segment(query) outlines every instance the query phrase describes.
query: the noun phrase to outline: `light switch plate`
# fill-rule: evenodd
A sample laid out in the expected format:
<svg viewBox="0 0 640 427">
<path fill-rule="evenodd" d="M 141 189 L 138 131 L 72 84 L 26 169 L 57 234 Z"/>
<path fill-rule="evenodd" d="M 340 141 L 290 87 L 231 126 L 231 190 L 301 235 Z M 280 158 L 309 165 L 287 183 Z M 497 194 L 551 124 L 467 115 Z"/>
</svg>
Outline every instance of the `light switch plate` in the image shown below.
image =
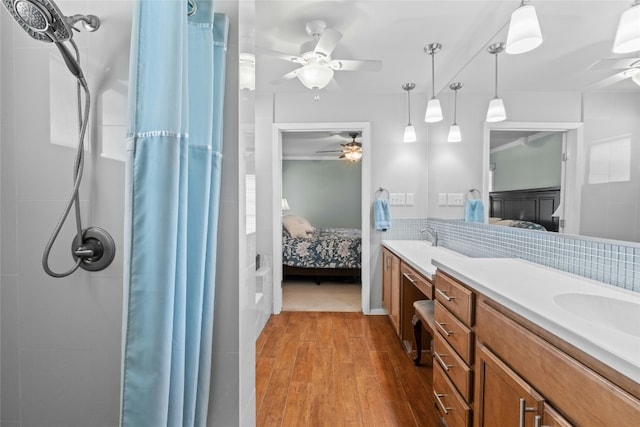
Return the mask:
<svg viewBox="0 0 640 427">
<path fill-rule="evenodd" d="M 450 206 L 462 206 L 464 203 L 464 194 L 462 193 L 447 193 L 447 204 Z"/>
<path fill-rule="evenodd" d="M 405 193 L 390 193 L 390 199 L 389 197 L 390 205 L 395 206 L 400 206 L 405 205 L 406 198 Z"/>
<path fill-rule="evenodd" d="M 441 206 L 446 206 L 447 204 L 447 193 L 439 193 L 438 196 L 438 205 Z"/>
<path fill-rule="evenodd" d="M 406 205 L 409 206 L 413 206 L 415 202 L 414 201 L 414 193 L 406 193 Z"/>
</svg>

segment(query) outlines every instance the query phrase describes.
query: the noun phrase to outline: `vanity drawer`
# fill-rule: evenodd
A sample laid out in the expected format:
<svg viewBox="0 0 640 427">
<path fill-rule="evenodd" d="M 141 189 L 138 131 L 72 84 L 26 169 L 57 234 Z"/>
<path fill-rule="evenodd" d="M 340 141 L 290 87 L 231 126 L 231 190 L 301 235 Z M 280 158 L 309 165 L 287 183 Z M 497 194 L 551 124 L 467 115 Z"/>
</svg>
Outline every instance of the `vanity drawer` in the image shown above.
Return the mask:
<svg viewBox="0 0 640 427">
<path fill-rule="evenodd" d="M 454 279 L 439 271 L 436 273 L 435 286 L 435 298 L 461 321 L 469 327 L 473 326 L 474 302 L 474 293 L 459 283 Z"/>
<path fill-rule="evenodd" d="M 438 364 L 434 364 L 433 369 L 433 398 L 440 414 L 445 421 L 448 427 L 468 427 L 470 423 L 471 408 L 459 394 L 451 382 Z"/>
<path fill-rule="evenodd" d="M 472 361 L 473 345 L 473 332 L 452 314 L 436 299 L 434 310 L 434 328 L 450 345 L 467 364 L 471 365 Z"/>
<path fill-rule="evenodd" d="M 402 275 L 408 279 L 411 283 L 423 293 L 427 299 L 433 299 L 433 286 L 431 282 L 419 273 L 412 268 L 406 264 L 402 263 L 401 269 Z"/>
<path fill-rule="evenodd" d="M 468 402 L 471 400 L 472 386 L 472 370 L 456 353 L 439 334 L 434 334 L 434 360 L 433 364 L 438 364 L 444 370 L 446 374 L 453 383 L 464 399 Z"/>
</svg>

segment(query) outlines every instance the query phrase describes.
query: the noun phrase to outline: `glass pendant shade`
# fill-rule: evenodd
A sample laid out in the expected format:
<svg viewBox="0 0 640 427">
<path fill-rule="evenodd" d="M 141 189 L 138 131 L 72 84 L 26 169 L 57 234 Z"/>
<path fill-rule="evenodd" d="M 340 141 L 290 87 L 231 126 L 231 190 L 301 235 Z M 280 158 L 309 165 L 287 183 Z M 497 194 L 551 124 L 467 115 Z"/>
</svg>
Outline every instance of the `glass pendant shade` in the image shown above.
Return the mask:
<svg viewBox="0 0 640 427">
<path fill-rule="evenodd" d="M 403 142 L 416 142 L 417 139 L 415 129 L 413 125 L 410 124 L 405 127 L 404 132 Z"/>
<path fill-rule="evenodd" d="M 334 75 L 334 72 L 331 68 L 312 62 L 299 69 L 296 74 L 301 83 L 309 89 L 321 89 L 328 85 Z"/>
<path fill-rule="evenodd" d="M 501 98 L 496 97 L 490 101 L 486 117 L 486 122 L 498 122 L 506 120 L 506 112 L 503 101 Z"/>
<path fill-rule="evenodd" d="M 425 122 L 430 123 L 440 122 L 443 118 L 442 110 L 440 105 L 440 101 L 434 97 L 428 101 L 427 108 L 425 116 Z"/>
<path fill-rule="evenodd" d="M 460 142 L 462 139 L 461 131 L 459 125 L 455 124 L 452 124 L 449 130 L 447 141 L 450 142 Z"/>
<path fill-rule="evenodd" d="M 511 17 L 506 44 L 506 52 L 510 54 L 518 54 L 530 51 L 538 47 L 543 41 L 541 32 L 535 8 L 530 5 L 523 5 L 514 11 Z"/>
<path fill-rule="evenodd" d="M 640 51 L 640 1 L 636 0 L 632 5 L 632 7 L 626 10 L 621 16 L 615 37 L 612 51 L 615 53 L 629 53 L 637 51 Z"/>
<path fill-rule="evenodd" d="M 239 53 L 239 85 L 241 90 L 246 90 L 251 91 L 255 90 L 255 55 L 248 53 Z"/>
<path fill-rule="evenodd" d="M 359 161 L 362 157 L 362 155 L 363 155 L 361 150 L 351 150 L 353 151 L 349 151 L 344 154 L 345 158 L 350 161 L 353 162 Z"/>
</svg>

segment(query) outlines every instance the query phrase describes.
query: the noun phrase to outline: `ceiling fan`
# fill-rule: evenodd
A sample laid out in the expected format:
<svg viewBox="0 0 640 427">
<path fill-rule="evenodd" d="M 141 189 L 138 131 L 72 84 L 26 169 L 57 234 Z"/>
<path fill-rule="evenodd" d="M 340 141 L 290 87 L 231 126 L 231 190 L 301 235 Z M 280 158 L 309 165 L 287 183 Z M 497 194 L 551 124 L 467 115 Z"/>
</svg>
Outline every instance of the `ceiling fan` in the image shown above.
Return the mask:
<svg viewBox="0 0 640 427">
<path fill-rule="evenodd" d="M 356 141 L 356 138 L 361 135 L 357 132 L 350 132 L 349 135 L 352 139 L 352 140 L 344 144 L 340 144 L 343 148 L 340 150 L 330 150 L 316 151 L 316 153 L 341 153 L 341 155 L 337 158 L 342 159 L 346 159 L 352 162 L 358 162 L 362 157 L 362 143 Z"/>
<path fill-rule="evenodd" d="M 307 34 L 314 39 L 301 45 L 299 56 L 271 50 L 266 51 L 279 58 L 301 65 L 302 66 L 286 74 L 282 78 L 286 80 L 296 78 L 306 87 L 316 91 L 316 101 L 318 97 L 317 92 L 327 86 L 334 77 L 334 71 L 381 71 L 383 61 L 373 60 L 333 59 L 331 55 L 343 35 L 335 29 L 327 28 L 326 22 L 321 20 L 312 20 L 306 24 L 305 29 Z"/>
<path fill-rule="evenodd" d="M 612 85 L 628 78 L 629 78 L 640 87 L 640 57 L 627 57 L 625 58 L 605 58 L 596 62 L 589 67 L 590 70 L 601 70 L 605 69 L 616 70 L 615 73 L 589 86 L 589 89 L 600 89 Z"/>
</svg>

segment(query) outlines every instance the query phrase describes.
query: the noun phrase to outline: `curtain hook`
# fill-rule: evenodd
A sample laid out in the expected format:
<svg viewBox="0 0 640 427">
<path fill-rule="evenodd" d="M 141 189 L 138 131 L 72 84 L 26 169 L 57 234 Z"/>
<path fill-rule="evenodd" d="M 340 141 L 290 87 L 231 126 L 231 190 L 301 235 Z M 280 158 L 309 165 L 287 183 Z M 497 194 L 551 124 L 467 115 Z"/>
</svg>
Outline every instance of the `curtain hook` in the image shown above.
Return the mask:
<svg viewBox="0 0 640 427">
<path fill-rule="evenodd" d="M 188 16 L 192 16 L 196 13 L 198 9 L 197 2 L 196 0 L 188 0 Z"/>
</svg>

